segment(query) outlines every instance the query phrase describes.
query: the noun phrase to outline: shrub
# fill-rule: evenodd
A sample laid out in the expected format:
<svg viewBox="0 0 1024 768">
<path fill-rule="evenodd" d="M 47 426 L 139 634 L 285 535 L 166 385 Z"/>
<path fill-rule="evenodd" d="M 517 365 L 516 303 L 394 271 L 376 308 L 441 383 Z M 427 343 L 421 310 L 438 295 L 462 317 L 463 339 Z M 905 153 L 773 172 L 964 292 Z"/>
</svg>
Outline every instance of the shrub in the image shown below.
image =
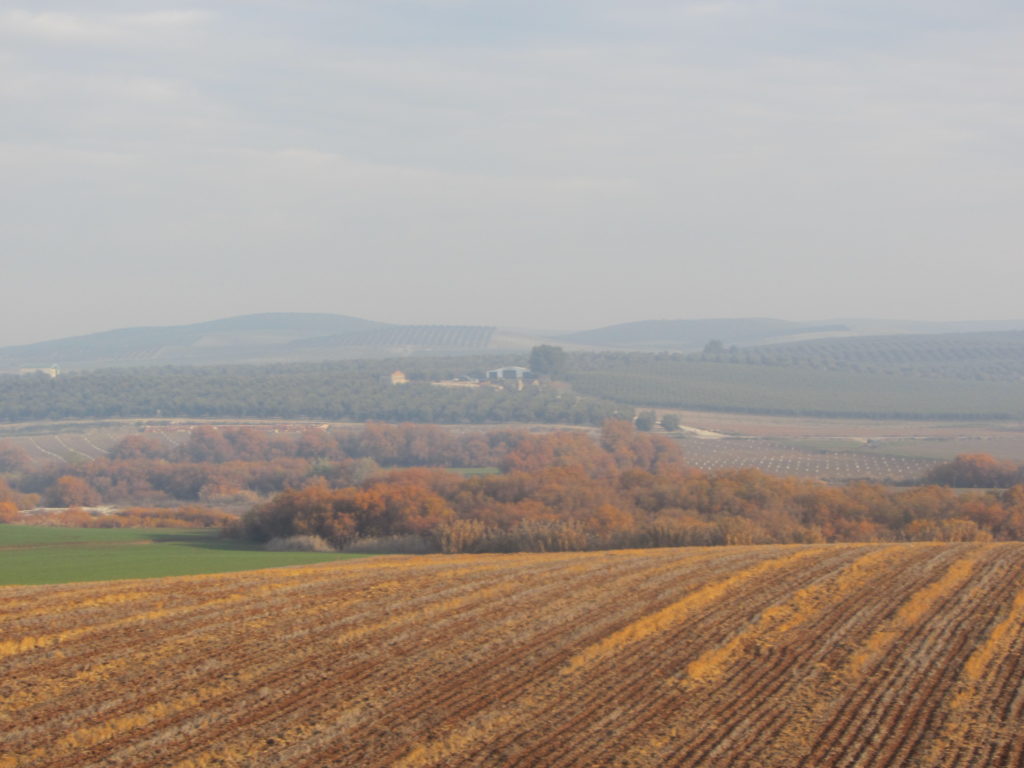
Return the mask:
<svg viewBox="0 0 1024 768">
<path fill-rule="evenodd" d="M 651 431 L 657 423 L 657 417 L 655 411 L 642 411 L 636 418 L 634 423 L 637 430 L 647 432 Z"/>
<path fill-rule="evenodd" d="M 663 415 L 660 422 L 663 429 L 670 432 L 679 430 L 681 425 L 680 419 L 678 415 L 673 413 Z"/>
<path fill-rule="evenodd" d="M 398 535 L 358 538 L 348 544 L 341 550 L 345 553 L 372 554 L 425 554 L 437 551 L 437 547 L 426 537 L 414 534 Z"/>
<path fill-rule="evenodd" d="M 333 552 L 337 551 L 325 540 L 321 537 L 316 535 L 294 535 L 286 537 L 276 537 L 267 542 L 266 549 L 270 551 L 326 552 Z"/>
<path fill-rule="evenodd" d="M 0 501 L 0 523 L 6 523 L 13 522 L 19 518 L 19 511 L 16 505 L 11 502 Z"/>
</svg>

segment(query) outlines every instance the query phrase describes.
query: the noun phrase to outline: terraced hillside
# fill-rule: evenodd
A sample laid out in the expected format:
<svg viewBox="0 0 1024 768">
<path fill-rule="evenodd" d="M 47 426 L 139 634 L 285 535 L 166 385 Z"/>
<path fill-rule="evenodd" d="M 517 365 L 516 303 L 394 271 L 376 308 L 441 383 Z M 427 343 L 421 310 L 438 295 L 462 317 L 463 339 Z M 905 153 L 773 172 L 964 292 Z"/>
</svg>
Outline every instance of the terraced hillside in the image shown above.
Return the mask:
<svg viewBox="0 0 1024 768">
<path fill-rule="evenodd" d="M 319 313 L 262 313 L 179 326 L 126 328 L 18 346 L 0 348 L 0 372 L 16 372 L 22 368 L 41 368 L 56 365 L 65 371 L 112 367 L 176 365 L 216 365 L 244 363 L 294 362 L 386 357 L 396 355 L 439 353 L 463 354 L 487 349 L 496 328 L 485 326 L 397 325 L 342 315 Z"/>
<path fill-rule="evenodd" d="M 405 325 L 379 328 L 346 334 L 297 341 L 292 344 L 296 347 L 323 348 L 350 348 L 361 349 L 365 352 L 374 351 L 378 353 L 385 351 L 391 352 L 414 348 L 418 351 L 467 349 L 472 350 L 486 350 L 496 329 L 492 327 L 477 326 L 425 325 L 413 326 Z"/>
<path fill-rule="evenodd" d="M 578 393 L 641 407 L 676 408 L 689 410 L 822 417 L 912 419 L 1024 419 L 1024 382 L 1018 378 L 974 380 L 969 378 L 916 376 L 869 367 L 830 368 L 799 364 L 762 364 L 741 356 L 704 360 L 687 357 L 632 354 L 580 355 L 572 357 L 574 368 L 566 375 Z"/>
<path fill-rule="evenodd" d="M 1024 758 L 1024 700 L 1018 683 L 1024 671 L 1024 544 L 891 544 L 660 550 L 577 554 L 405 557 L 231 575 L 0 589 L 0 766 L 15 766 L 495 766 L 1018 766 Z"/>
<path fill-rule="evenodd" d="M 937 334 L 903 334 L 891 336 L 865 336 L 784 343 L 739 350 L 722 357 L 740 362 L 780 366 L 800 366 L 828 370 L 837 370 L 930 378 L 955 378 L 973 380 L 1020 381 L 1024 374 L 1024 331 L 1005 331 L 1001 332 Z"/>
</svg>

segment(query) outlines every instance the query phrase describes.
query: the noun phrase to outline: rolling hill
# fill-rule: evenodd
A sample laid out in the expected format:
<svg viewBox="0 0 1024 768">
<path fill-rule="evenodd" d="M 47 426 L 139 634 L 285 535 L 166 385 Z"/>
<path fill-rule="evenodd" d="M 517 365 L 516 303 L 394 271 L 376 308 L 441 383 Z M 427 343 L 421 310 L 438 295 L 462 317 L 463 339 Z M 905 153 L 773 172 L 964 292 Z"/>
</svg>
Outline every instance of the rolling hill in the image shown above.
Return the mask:
<svg viewBox="0 0 1024 768">
<path fill-rule="evenodd" d="M 709 340 L 716 339 L 727 345 L 743 345 L 760 344 L 787 337 L 846 332 L 851 330 L 846 324 L 808 324 L 765 318 L 737 318 L 729 319 L 652 320 L 620 324 L 559 336 L 560 341 L 597 347 L 634 349 L 690 351 L 702 348 Z"/>
<path fill-rule="evenodd" d="M 188 365 L 318 361 L 322 360 L 382 357 L 414 354 L 475 352 L 485 350 L 495 329 L 483 326 L 396 325 L 342 315 L 318 313 L 263 313 L 179 326 L 127 328 L 0 349 L 0 372 L 57 365 L 64 370 L 147 365 Z"/>
<path fill-rule="evenodd" d="M 937 323 L 853 320 L 802 323 L 768 318 L 736 318 L 638 321 L 571 333 L 499 328 L 479 325 L 393 324 L 338 314 L 318 313 L 260 313 L 178 326 L 125 328 L 0 349 L 0 373 L 55 366 L 65 370 L 162 365 L 213 365 L 314 362 L 432 355 L 507 354 L 522 355 L 538 344 L 562 345 L 569 351 L 700 352 L 710 340 L 720 340 L 729 353 L 757 357 L 757 364 L 841 367 L 858 363 L 877 365 L 897 358 L 918 367 L 942 357 L 948 363 L 960 360 L 967 366 L 980 355 L 991 372 L 997 369 L 1006 350 L 1020 346 L 1012 334 L 1024 337 L 1024 323 Z"/>
<path fill-rule="evenodd" d="M 730 361 L 789 367 L 796 366 L 827 370 L 886 374 L 931 378 L 946 378 L 1019 381 L 1024 380 L 1024 331 L 1003 331 L 997 332 L 914 334 L 823 339 L 776 344 L 737 350 L 726 355 Z"/>
</svg>

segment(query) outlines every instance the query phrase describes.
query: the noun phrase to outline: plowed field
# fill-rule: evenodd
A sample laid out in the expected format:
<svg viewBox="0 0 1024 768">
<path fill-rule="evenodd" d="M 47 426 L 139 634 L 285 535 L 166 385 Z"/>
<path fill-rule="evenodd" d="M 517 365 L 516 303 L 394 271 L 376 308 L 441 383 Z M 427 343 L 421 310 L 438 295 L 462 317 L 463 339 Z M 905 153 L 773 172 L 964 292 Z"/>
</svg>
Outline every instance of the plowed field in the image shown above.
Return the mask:
<svg viewBox="0 0 1024 768">
<path fill-rule="evenodd" d="M 892 544 L 714 548 L 566 554 L 398 557 L 227 575 L 0 589 L 0 766 L 289 766 L 668 766 L 1017 767 L 1024 758 L 1024 544 Z"/>
<path fill-rule="evenodd" d="M 762 439 L 697 440 L 683 442 L 687 463 L 700 470 L 713 471 L 751 468 L 782 477 L 813 477 L 832 482 L 843 482 L 865 479 L 882 482 L 915 481 L 942 462 L 938 460 L 878 453 L 812 450 L 782 442 Z"/>
</svg>

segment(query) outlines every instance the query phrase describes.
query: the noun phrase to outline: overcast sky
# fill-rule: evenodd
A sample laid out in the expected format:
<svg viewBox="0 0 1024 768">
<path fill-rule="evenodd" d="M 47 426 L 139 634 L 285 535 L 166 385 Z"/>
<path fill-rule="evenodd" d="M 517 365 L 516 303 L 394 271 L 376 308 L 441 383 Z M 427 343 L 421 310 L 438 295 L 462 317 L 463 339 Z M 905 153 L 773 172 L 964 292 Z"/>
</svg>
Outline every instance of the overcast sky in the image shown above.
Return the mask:
<svg viewBox="0 0 1024 768">
<path fill-rule="evenodd" d="M 935 319 L 1024 318 L 1024 14 L 1019 0 L 309 0 L 194 2 L 14 2 L 0 10 L 0 344 L 15 344 L 124 326 L 177 324 L 263 311 L 335 312 L 389 322 L 479 324 L 571 330 L 639 319 L 746 316 L 809 320 L 841 316 Z"/>
</svg>

